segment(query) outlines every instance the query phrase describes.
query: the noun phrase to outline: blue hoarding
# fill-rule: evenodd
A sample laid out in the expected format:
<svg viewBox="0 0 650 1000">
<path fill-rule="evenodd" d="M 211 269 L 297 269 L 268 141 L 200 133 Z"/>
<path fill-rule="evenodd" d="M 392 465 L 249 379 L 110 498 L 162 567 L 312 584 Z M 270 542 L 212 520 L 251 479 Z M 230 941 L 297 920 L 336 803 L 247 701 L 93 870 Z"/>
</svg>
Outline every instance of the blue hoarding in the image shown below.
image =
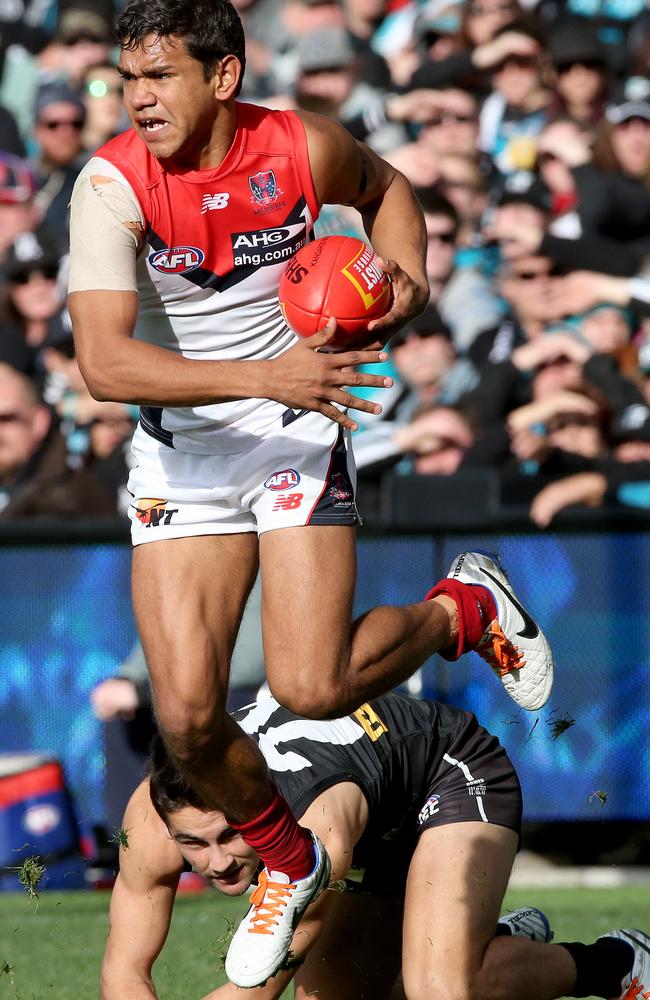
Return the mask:
<svg viewBox="0 0 650 1000">
<path fill-rule="evenodd" d="M 517 589 L 547 632 L 556 660 L 556 681 L 549 705 L 539 713 L 525 713 L 509 700 L 488 668 L 473 654 L 452 665 L 434 656 L 420 674 L 421 693 L 470 708 L 507 748 L 522 778 L 527 820 L 649 819 L 650 815 L 650 685 L 647 678 L 650 658 L 650 534 L 593 534 L 475 536 L 436 540 L 425 537 L 361 537 L 356 610 L 361 613 L 376 604 L 416 602 L 447 569 L 457 551 L 467 548 L 498 549 Z M 3 548 L 0 566 L 0 751 L 30 751 L 50 754 L 62 761 L 81 818 L 95 824 L 104 819 L 102 728 L 91 713 L 88 693 L 97 682 L 113 674 L 135 640 L 129 585 L 129 547 L 109 544 Z"/>
</svg>

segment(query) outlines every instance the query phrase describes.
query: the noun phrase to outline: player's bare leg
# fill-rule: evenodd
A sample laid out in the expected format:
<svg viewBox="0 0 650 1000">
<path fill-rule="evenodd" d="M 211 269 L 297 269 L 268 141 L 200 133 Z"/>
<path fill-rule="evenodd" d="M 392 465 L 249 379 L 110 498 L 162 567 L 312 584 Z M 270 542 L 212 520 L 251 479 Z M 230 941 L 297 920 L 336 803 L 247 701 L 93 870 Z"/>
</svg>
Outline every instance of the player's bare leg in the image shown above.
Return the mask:
<svg viewBox="0 0 650 1000">
<path fill-rule="evenodd" d="M 225 710 L 230 660 L 246 599 L 257 575 L 257 536 L 244 533 L 228 535 L 208 535 L 150 543 L 136 547 L 133 564 L 134 605 L 141 637 L 151 674 L 155 708 L 163 738 L 185 777 L 205 802 L 222 811 L 264 861 L 263 883 L 252 907 L 232 940 L 225 966 L 230 979 L 241 986 L 255 986 L 274 974 L 286 958 L 294 927 L 305 907 L 328 885 L 330 862 L 319 840 L 295 822 L 287 804 L 270 782 L 263 757 L 253 741 L 234 723 Z"/>
<path fill-rule="evenodd" d="M 564 947 L 530 941 L 520 937 L 493 937 L 516 851 L 517 833 L 502 826 L 478 822 L 464 822 L 424 830 L 410 865 L 406 894 L 403 945 L 403 974 L 405 995 L 410 1000 L 481 997 L 481 1000 L 545 1000 L 570 995 L 576 979 L 576 966 L 570 954 Z"/>
<path fill-rule="evenodd" d="M 268 804 L 271 794 L 265 763 L 257 748 L 230 718 L 225 710 L 228 688 L 229 665 L 243 609 L 257 572 L 257 540 L 254 533 L 172 539 L 140 545 L 133 552 L 133 599 L 137 623 L 151 676 L 156 714 L 166 745 L 195 789 L 207 802 L 234 819 L 249 819 Z"/>
<path fill-rule="evenodd" d="M 265 654 L 270 690 L 281 703 L 299 715 L 323 717 L 341 715 L 358 707 L 364 700 L 384 693 L 409 677 L 428 656 L 455 643 L 458 629 L 457 603 L 445 595 L 403 607 L 376 607 L 350 625 L 356 574 L 355 534 L 353 527 L 309 526 L 268 531 L 259 538 L 263 588 L 262 604 Z"/>
</svg>

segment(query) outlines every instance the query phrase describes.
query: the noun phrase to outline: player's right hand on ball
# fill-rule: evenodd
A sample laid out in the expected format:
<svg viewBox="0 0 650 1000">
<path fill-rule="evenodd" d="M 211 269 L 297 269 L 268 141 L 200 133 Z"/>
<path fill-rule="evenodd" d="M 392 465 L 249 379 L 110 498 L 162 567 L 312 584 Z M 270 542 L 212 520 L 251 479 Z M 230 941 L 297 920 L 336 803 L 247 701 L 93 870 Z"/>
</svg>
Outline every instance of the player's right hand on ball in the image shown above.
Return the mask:
<svg viewBox="0 0 650 1000">
<path fill-rule="evenodd" d="M 353 431 L 358 429 L 358 424 L 339 408 L 340 406 L 374 414 L 382 413 L 380 405 L 353 395 L 347 387 L 370 387 L 387 388 L 392 385 L 392 378 L 354 370 L 360 365 L 376 364 L 387 360 L 388 355 L 384 351 L 360 349 L 356 350 L 331 352 L 326 348 L 336 331 L 336 321 L 330 318 L 325 327 L 312 336 L 300 339 L 282 355 L 271 362 L 272 372 L 270 397 L 293 409 L 307 409 L 321 413 L 343 426 Z"/>
</svg>

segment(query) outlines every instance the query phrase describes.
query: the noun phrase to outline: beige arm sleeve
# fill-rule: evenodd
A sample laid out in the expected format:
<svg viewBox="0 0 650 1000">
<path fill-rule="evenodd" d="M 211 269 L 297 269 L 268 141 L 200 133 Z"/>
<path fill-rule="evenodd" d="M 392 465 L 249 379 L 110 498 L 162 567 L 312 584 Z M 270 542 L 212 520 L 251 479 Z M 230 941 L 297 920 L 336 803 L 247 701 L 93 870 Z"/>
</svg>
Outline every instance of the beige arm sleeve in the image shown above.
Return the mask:
<svg viewBox="0 0 650 1000">
<path fill-rule="evenodd" d="M 71 199 L 69 291 L 107 290 L 126 291 L 137 291 L 136 268 L 136 256 L 143 243 L 144 229 L 143 213 L 131 187 L 112 165 L 94 157 L 84 168 L 76 182 Z"/>
</svg>

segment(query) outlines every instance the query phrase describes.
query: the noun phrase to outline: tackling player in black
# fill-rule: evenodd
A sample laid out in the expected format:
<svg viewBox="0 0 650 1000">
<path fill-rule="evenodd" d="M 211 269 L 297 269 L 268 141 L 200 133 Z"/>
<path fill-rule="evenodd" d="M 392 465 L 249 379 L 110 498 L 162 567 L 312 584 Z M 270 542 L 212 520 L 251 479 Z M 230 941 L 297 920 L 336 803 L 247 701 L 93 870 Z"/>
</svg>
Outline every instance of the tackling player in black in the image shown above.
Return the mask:
<svg viewBox="0 0 650 1000">
<path fill-rule="evenodd" d="M 391 694 L 362 705 L 356 712 L 337 720 L 317 721 L 297 717 L 268 698 L 237 712 L 237 721 L 258 743 L 275 783 L 301 822 L 318 833 L 332 858 L 334 887 L 311 906 L 295 932 L 291 952 L 300 962 L 244 994 L 252 1000 L 277 1000 L 295 974 L 297 1000 L 315 995 L 321 1000 L 421 1000 L 434 996 L 442 1000 L 548 1000 L 562 996 L 620 998 L 650 995 L 650 938 L 638 931 L 614 931 L 591 945 L 572 943 L 553 945 L 545 916 L 535 908 L 498 918 L 519 839 L 522 803 L 518 778 L 504 750 L 470 713 L 435 702 L 414 700 Z M 206 810 L 157 742 L 153 749 L 150 779 L 137 788 L 124 814 L 129 846 L 121 848 L 119 873 L 111 903 L 111 925 L 102 970 L 101 1000 L 149 1000 L 157 995 L 150 973 L 167 935 L 178 878 L 187 863 L 228 896 L 243 894 L 258 877 L 259 859 L 219 812 Z M 256 915 L 255 933 L 265 934 L 276 918 L 285 888 L 282 874 L 271 872 L 266 885 L 254 891 L 264 899 Z M 215 989 L 204 1000 L 242 1000 L 241 989 L 229 983 Z M 364 869 L 360 883 L 344 882 L 351 868 Z"/>
</svg>

